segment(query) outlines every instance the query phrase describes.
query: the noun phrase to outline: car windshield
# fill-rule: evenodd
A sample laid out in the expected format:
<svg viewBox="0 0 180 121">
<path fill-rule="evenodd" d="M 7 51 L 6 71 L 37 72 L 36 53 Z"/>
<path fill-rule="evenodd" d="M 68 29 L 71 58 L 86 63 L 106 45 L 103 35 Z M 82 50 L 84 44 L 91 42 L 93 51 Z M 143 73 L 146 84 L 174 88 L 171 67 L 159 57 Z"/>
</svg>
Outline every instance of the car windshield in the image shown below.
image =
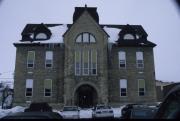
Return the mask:
<svg viewBox="0 0 180 121">
<path fill-rule="evenodd" d="M 134 110 L 132 114 L 132 117 L 135 118 L 150 118 L 151 112 L 148 110 Z"/>
<path fill-rule="evenodd" d="M 79 109 L 76 107 L 64 107 L 63 111 L 77 111 Z"/>
<path fill-rule="evenodd" d="M 110 109 L 110 107 L 108 106 L 98 106 L 97 109 Z"/>
</svg>

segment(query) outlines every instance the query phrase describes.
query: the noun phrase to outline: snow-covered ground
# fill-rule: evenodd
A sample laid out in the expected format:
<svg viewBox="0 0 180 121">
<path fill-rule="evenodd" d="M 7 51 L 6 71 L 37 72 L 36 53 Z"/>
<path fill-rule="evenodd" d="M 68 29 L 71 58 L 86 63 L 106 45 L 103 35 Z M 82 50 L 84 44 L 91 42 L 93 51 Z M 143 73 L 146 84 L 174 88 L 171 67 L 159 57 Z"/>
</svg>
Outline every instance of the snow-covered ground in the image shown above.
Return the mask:
<svg viewBox="0 0 180 121">
<path fill-rule="evenodd" d="M 26 107 L 17 106 L 11 109 L 0 109 L 0 118 L 1 118 L 9 114 L 19 112 L 24 112 L 24 110 Z M 80 118 L 86 119 L 87 118 L 92 118 L 92 109 L 81 109 L 80 112 Z M 114 113 L 114 117 L 117 118 L 121 117 L 121 111 L 124 106 L 120 106 L 122 107 L 112 108 Z M 53 112 L 56 112 L 60 114 L 61 116 L 61 112 L 57 110 L 53 110 Z"/>
<path fill-rule="evenodd" d="M 17 106 L 11 109 L 0 109 L 0 118 L 1 118 L 9 114 L 19 112 L 24 112 L 25 107 Z"/>
</svg>

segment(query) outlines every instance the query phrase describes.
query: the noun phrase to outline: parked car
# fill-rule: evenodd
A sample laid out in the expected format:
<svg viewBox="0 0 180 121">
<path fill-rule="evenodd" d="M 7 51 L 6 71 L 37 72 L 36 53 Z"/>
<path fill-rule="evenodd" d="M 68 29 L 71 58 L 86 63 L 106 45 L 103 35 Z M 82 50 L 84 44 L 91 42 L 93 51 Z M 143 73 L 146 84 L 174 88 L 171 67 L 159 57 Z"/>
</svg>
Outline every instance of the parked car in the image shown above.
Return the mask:
<svg viewBox="0 0 180 121">
<path fill-rule="evenodd" d="M 158 108 L 156 106 L 150 107 L 148 105 L 138 104 L 127 104 L 121 111 L 122 117 L 121 115 L 121 119 L 152 119 L 156 113 L 156 112 Z"/>
<path fill-rule="evenodd" d="M 135 108 L 131 109 L 131 111 L 129 119 L 153 119 L 156 113 L 157 109 L 157 108 L 142 107 L 133 107 Z"/>
<path fill-rule="evenodd" d="M 43 102 L 37 103 L 33 102 L 35 103 L 31 103 L 29 107 L 30 108 L 25 109 L 24 112 L 36 112 L 34 111 L 43 112 L 52 112 L 52 107 L 47 104 L 49 103 Z"/>
<path fill-rule="evenodd" d="M 127 104 L 123 109 L 122 107 L 121 114 L 122 115 L 121 118 L 126 119 L 130 118 L 131 113 L 131 109 L 132 110 L 134 106 L 144 107 L 145 105 L 133 103 L 131 104 Z"/>
<path fill-rule="evenodd" d="M 92 116 L 94 117 L 92 118 L 114 118 L 114 114 L 112 108 L 110 106 L 100 105 L 96 105 L 98 106 L 94 107 Z"/>
<path fill-rule="evenodd" d="M 77 106 L 64 106 L 62 111 L 61 112 L 61 113 L 63 117 L 63 119 L 79 119 L 79 114 L 80 108 Z"/>
<path fill-rule="evenodd" d="M 16 113 L 10 114 L 2 118 L 3 119 L 62 119 L 62 116 L 59 114 L 55 112 L 37 112 L 39 113 L 35 112 L 20 112 Z"/>
<path fill-rule="evenodd" d="M 161 104 L 154 118 L 157 119 L 180 119 L 180 85 L 176 85 L 178 86 L 173 87 L 167 95 L 164 100 Z"/>
</svg>

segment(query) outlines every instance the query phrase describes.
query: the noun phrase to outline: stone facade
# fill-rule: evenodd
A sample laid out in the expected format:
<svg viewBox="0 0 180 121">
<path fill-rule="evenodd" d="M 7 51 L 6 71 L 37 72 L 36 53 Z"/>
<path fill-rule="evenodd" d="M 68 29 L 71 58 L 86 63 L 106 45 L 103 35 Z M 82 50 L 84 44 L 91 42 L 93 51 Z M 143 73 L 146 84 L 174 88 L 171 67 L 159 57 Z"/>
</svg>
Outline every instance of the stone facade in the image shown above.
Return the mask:
<svg viewBox="0 0 180 121">
<path fill-rule="evenodd" d="M 27 103 L 27 101 L 36 102 L 47 102 L 54 106 L 71 105 L 78 105 L 77 102 L 81 99 L 79 94 L 83 93 L 83 91 L 78 91 L 81 87 L 85 87 L 89 88 L 88 92 L 93 93 L 91 99 L 94 100 L 92 104 L 99 104 L 101 103 L 113 105 L 120 105 L 126 103 L 139 103 L 137 102 L 145 103 L 156 102 L 155 76 L 153 47 L 135 46 L 126 46 L 120 47 L 115 44 L 108 42 L 108 35 L 103 29 L 101 25 L 93 19 L 92 15 L 86 10 L 80 15 L 80 16 L 68 29 L 63 36 L 64 43 L 55 44 L 41 43 L 33 43 L 26 44 L 18 43 L 14 43 L 17 49 L 16 52 L 16 57 L 14 89 L 14 105 L 23 105 Z M 75 50 L 85 51 L 84 50 L 97 50 L 97 75 L 94 76 L 90 75 L 75 76 Z M 84 32 L 88 32 L 95 36 L 96 42 L 94 43 L 76 43 L 75 40 L 79 33 L 83 33 Z M 44 96 L 44 79 L 52 79 L 52 94 L 49 98 Z M 52 50 L 53 52 L 53 68 L 45 68 L 45 51 Z M 136 52 L 140 50 L 143 52 L 144 60 L 144 69 L 136 69 Z M 35 51 L 35 63 L 34 68 L 31 69 L 27 68 L 27 51 Z M 33 93 L 32 97 L 25 97 L 26 79 L 33 79 Z M 126 52 L 126 69 L 120 69 L 119 66 L 118 52 L 122 50 Z M 127 96 L 123 97 L 120 96 L 119 79 L 127 79 Z M 138 96 L 138 79 L 145 79 L 145 96 Z"/>
</svg>

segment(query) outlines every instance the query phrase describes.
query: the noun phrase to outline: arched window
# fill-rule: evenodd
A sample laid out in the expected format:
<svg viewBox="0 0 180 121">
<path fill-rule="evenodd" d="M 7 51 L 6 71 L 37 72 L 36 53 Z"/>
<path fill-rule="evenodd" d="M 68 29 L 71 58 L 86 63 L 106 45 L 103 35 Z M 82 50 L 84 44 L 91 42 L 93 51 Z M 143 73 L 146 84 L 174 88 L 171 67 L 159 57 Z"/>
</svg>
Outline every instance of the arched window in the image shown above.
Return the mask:
<svg viewBox="0 0 180 121">
<path fill-rule="evenodd" d="M 39 33 L 37 34 L 35 39 L 47 39 L 47 35 L 44 33 Z"/>
<path fill-rule="evenodd" d="M 95 43 L 95 41 L 96 41 L 94 36 L 92 34 L 86 32 L 79 34 L 76 38 L 76 42 L 79 43 L 83 43 L 81 42 L 86 43 Z"/>
<path fill-rule="evenodd" d="M 129 39 L 127 40 L 135 39 L 135 37 L 131 34 L 125 34 L 124 37 L 124 39 Z"/>
</svg>

